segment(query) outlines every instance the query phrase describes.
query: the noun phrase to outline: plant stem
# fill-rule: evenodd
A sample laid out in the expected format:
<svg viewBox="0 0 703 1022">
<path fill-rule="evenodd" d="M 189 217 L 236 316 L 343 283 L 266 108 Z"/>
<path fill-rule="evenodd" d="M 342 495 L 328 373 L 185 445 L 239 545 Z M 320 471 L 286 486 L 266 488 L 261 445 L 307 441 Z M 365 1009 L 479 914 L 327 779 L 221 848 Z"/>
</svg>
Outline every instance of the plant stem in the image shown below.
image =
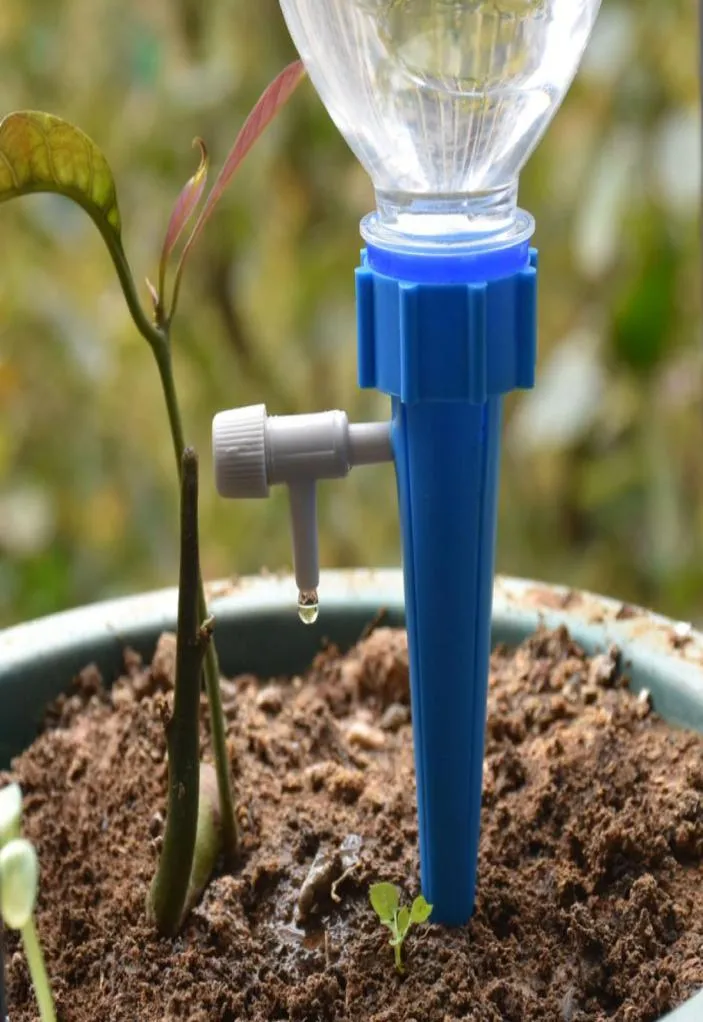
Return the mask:
<svg viewBox="0 0 703 1022">
<path fill-rule="evenodd" d="M 220 689 L 220 671 L 215 644 L 212 640 L 207 646 L 205 653 L 204 674 L 210 710 L 212 746 L 219 793 L 224 855 L 228 868 L 232 868 L 237 861 L 239 850 L 239 835 L 235 815 L 228 759 L 224 718 Z M 166 403 L 175 456 L 180 474 L 182 454 L 185 448 L 184 434 L 175 385 L 170 348 L 167 335 L 153 328 L 161 340 L 158 344 L 151 342 L 156 358 Z M 201 622 L 209 616 L 201 575 L 198 579 L 198 608 Z"/>
<path fill-rule="evenodd" d="M 128 308 L 135 325 L 154 352 L 163 388 L 178 471 L 180 479 L 181 459 L 185 446 L 182 423 L 173 374 L 170 343 L 170 321 L 151 322 L 142 307 L 132 273 L 119 236 L 103 217 L 95 215 L 92 207 L 84 202 L 80 193 L 72 196 L 90 215 L 103 238 L 113 261 Z M 224 717 L 220 692 L 218 659 L 214 642 L 210 642 L 206 650 L 204 671 L 210 711 L 213 751 L 218 784 L 224 853 L 227 866 L 231 869 L 237 861 L 239 849 L 239 835 L 236 821 L 227 753 Z M 201 578 L 198 589 L 199 609 L 202 622 L 209 616 Z M 157 317 L 163 316 L 163 310 L 157 310 Z"/>
<path fill-rule="evenodd" d="M 39 1009 L 41 1022 L 56 1022 L 56 1017 L 50 985 L 46 970 L 43 956 L 37 935 L 34 922 L 31 918 L 27 925 L 21 929 L 21 935 L 37 1002 Z"/>
<path fill-rule="evenodd" d="M 0 1022 L 5 1022 L 7 1015 L 6 986 L 5 983 L 5 958 L 4 935 L 4 927 L 2 919 L 0 917 Z"/>
<path fill-rule="evenodd" d="M 394 943 L 395 964 L 396 968 L 399 973 L 403 973 L 404 969 L 402 961 L 402 942 Z"/>
<path fill-rule="evenodd" d="M 181 547 L 176 672 L 173 714 L 167 725 L 168 747 L 168 802 L 166 827 L 159 865 L 150 894 L 150 905 L 159 933 L 173 937 L 179 928 L 186 900 L 194 855 L 199 799 L 199 707 L 202 670 L 205 649 L 210 640 L 210 632 L 206 626 L 201 627 L 199 600 L 198 489 L 198 460 L 193 449 L 185 449 L 181 462 Z"/>
<path fill-rule="evenodd" d="M 120 242 L 99 218 L 95 221 L 111 254 L 130 313 L 138 330 L 151 347 L 155 357 L 162 385 L 178 472 L 180 479 L 182 453 L 185 449 L 184 433 L 174 378 L 170 342 L 170 323 L 152 322 L 146 316 L 139 300 L 131 271 Z M 239 835 L 234 809 L 234 803 L 228 762 L 224 716 L 220 691 L 220 672 L 215 644 L 212 640 L 206 649 L 204 672 L 210 711 L 213 752 L 218 785 L 224 854 L 227 867 L 234 868 L 239 852 Z M 199 610 L 202 622 L 209 616 L 201 577 L 198 588 Z"/>
</svg>

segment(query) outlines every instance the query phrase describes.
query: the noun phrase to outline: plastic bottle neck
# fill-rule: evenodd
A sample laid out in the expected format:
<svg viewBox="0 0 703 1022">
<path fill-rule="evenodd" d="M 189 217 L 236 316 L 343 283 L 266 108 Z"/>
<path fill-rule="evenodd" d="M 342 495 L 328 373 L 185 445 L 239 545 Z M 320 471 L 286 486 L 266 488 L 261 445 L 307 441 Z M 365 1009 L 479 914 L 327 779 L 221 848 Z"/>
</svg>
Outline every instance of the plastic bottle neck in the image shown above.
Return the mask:
<svg viewBox="0 0 703 1022">
<path fill-rule="evenodd" d="M 534 226 L 532 219 L 517 208 L 518 180 L 502 187 L 470 194 L 417 194 L 383 191 L 376 191 L 376 211 L 362 221 L 361 233 L 365 240 L 373 246 L 402 250 L 420 250 L 426 252 L 439 249 L 482 249 L 512 245 L 531 236 Z"/>
<path fill-rule="evenodd" d="M 376 192 L 377 209 L 362 220 L 361 233 L 367 245 L 368 264 L 378 272 L 398 279 L 444 283 L 493 279 L 509 275 L 528 264 L 529 242 L 536 228 L 532 216 L 517 207 L 517 181 L 503 188 L 469 195 L 413 195 L 404 193 Z"/>
</svg>

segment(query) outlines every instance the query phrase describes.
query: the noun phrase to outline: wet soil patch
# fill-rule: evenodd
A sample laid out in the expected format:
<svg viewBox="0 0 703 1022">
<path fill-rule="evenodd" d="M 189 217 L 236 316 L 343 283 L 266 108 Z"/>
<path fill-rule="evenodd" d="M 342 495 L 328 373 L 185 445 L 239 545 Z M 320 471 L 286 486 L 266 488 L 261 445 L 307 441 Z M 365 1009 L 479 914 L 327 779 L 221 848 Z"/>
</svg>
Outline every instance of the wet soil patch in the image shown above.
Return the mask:
<svg viewBox="0 0 703 1022">
<path fill-rule="evenodd" d="M 647 697 L 629 694 L 614 653 L 588 659 L 564 632 L 538 634 L 514 652 L 500 650 L 493 654 L 487 736 L 479 891 L 475 916 L 466 928 L 449 932 L 430 924 L 407 938 L 407 973 L 395 974 L 392 950 L 368 903 L 368 885 L 383 879 L 399 884 L 409 898 L 418 893 L 417 831 L 405 633 L 380 627 L 344 657 L 332 649 L 319 656 L 306 676 L 288 681 L 243 677 L 223 683 L 233 771 L 239 792 L 245 854 L 238 873 L 216 877 L 176 941 L 158 940 L 145 921 L 144 905 L 162 834 L 166 777 L 164 713 L 172 696 L 173 641 L 165 636 L 151 666 L 127 655 L 124 676 L 108 691 L 95 670 L 84 671 L 71 694 L 52 706 L 45 731 L 12 767 L 26 795 L 26 832 L 37 845 L 43 872 L 38 920 L 61 1022 L 158 1022 L 183 1019 L 192 1022 L 601 1022 L 654 1022 L 703 986 L 703 737 L 669 727 L 652 712 Z M 12 1022 L 35 1021 L 36 1010 L 21 949 L 11 936 L 8 978 Z M 202 749 L 208 754 L 207 715 L 203 704 Z"/>
</svg>

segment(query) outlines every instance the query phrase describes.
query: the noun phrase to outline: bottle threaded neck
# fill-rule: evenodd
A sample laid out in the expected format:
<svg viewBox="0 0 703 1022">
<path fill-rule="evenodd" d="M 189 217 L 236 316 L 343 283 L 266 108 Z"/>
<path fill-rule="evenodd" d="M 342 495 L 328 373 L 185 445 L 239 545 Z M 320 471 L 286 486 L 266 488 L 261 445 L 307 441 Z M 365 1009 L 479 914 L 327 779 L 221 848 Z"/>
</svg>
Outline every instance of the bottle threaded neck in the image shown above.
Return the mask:
<svg viewBox="0 0 703 1022">
<path fill-rule="evenodd" d="M 411 194 L 400 192 L 376 191 L 377 210 L 362 220 L 361 233 L 368 244 L 378 247 L 402 250 L 445 251 L 449 249 L 481 249 L 512 246 L 531 237 L 535 221 L 517 207 L 518 180 L 502 187 L 469 194 Z"/>
</svg>

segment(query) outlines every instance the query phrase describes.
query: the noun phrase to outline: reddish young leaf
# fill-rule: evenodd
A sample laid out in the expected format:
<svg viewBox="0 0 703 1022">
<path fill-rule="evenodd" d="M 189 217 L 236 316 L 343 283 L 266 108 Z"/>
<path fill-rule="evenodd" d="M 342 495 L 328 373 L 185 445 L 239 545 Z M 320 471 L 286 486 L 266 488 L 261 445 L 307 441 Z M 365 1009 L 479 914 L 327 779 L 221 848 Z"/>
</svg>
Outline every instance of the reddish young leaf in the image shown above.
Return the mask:
<svg viewBox="0 0 703 1022">
<path fill-rule="evenodd" d="M 159 280 L 159 292 L 162 301 L 168 261 L 184 229 L 187 225 L 200 202 L 206 185 L 209 163 L 208 154 L 205 144 L 201 138 L 196 138 L 192 145 L 200 148 L 200 162 L 197 170 L 184 187 L 177 200 L 171 215 L 163 245 L 160 265 Z"/>
<path fill-rule="evenodd" d="M 209 195 L 194 229 L 190 244 L 194 243 L 218 201 L 247 154 L 295 90 L 305 74 L 305 70 L 301 61 L 296 61 L 283 70 L 273 82 L 268 86 L 251 112 L 239 134 Z"/>
<path fill-rule="evenodd" d="M 154 312 L 156 313 L 160 305 L 160 298 L 157 290 L 149 278 L 145 278 L 145 283 L 151 299 Z"/>
<path fill-rule="evenodd" d="M 177 302 L 183 268 L 190 250 L 199 236 L 220 198 L 245 157 L 262 134 L 291 96 L 304 76 L 305 69 L 301 61 L 296 61 L 285 68 L 266 89 L 246 120 L 213 186 L 201 211 L 191 234 L 184 247 L 176 275 L 172 305 L 172 312 Z"/>
</svg>

